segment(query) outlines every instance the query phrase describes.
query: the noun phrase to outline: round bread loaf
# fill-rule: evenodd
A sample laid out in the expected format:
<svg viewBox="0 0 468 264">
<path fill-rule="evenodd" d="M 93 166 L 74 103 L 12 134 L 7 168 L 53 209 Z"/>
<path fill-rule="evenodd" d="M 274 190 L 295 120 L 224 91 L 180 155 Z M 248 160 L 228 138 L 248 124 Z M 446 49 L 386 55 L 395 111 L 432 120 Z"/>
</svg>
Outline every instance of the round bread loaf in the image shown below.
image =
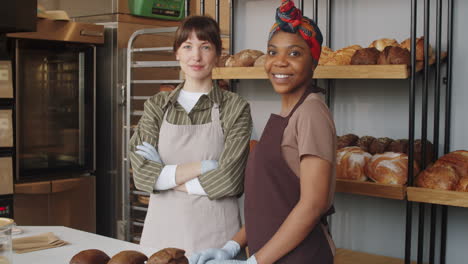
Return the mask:
<svg viewBox="0 0 468 264">
<path fill-rule="evenodd" d="M 147 256 L 141 253 L 141 252 L 130 250 L 125 250 L 127 251 L 122 251 L 112 257 L 108 263 L 109 264 L 144 264 L 146 260 L 148 260 Z"/>
<path fill-rule="evenodd" d="M 419 61 L 423 61 L 424 59 L 424 37 L 419 37 L 421 38 L 417 38 L 416 43 L 416 60 Z M 400 47 L 407 49 L 409 51 L 411 51 L 411 38 L 409 38 L 405 40 L 400 44 Z M 430 59 L 433 55 L 433 50 L 431 45 L 429 45 L 429 57 Z"/>
<path fill-rule="evenodd" d="M 456 187 L 456 191 L 468 192 L 468 177 L 462 177 L 459 181 Z"/>
<path fill-rule="evenodd" d="M 381 137 L 383 138 L 378 138 L 372 142 L 369 146 L 369 153 L 373 155 L 376 154 L 380 153 L 384 153 L 393 140 L 387 137 Z"/>
<path fill-rule="evenodd" d="M 260 67 L 264 65 L 265 63 L 266 57 L 267 55 L 265 54 L 261 56 L 256 59 L 254 65 L 256 67 Z"/>
<path fill-rule="evenodd" d="M 373 47 L 371 48 L 366 48 L 358 50 L 355 52 L 351 59 L 351 64 L 354 65 L 376 65 L 380 55 L 380 51 Z"/>
<path fill-rule="evenodd" d="M 328 46 L 323 46 L 321 50 L 321 54 L 319 60 L 318 65 L 324 65 L 326 61 L 328 61 L 334 54 L 333 50 L 327 47 Z"/>
<path fill-rule="evenodd" d="M 370 160 L 371 156 L 369 153 L 363 151 L 361 148 L 355 146 L 353 147 L 346 147 L 338 150 L 337 157 L 336 174 L 338 179 L 344 179 L 362 181 L 366 181 L 367 177 L 365 171 L 366 164 Z"/>
<path fill-rule="evenodd" d="M 410 52 L 406 49 L 399 47 L 388 46 L 381 52 L 379 58 L 378 56 L 377 64 L 401 64 L 410 65 Z"/>
<path fill-rule="evenodd" d="M 351 146 L 355 146 L 357 141 L 360 138 L 356 135 L 352 134 L 348 134 L 338 137 L 337 144 L 337 149 L 341 149 L 342 148 Z"/>
<path fill-rule="evenodd" d="M 388 152 L 392 152 L 403 153 L 407 154 L 408 152 L 408 140 L 404 139 L 399 139 L 390 143 L 390 144 L 386 150 L 384 151 Z"/>
<path fill-rule="evenodd" d="M 450 190 L 455 190 L 459 181 L 459 178 L 454 168 L 450 166 L 446 165 L 435 165 L 428 168 L 419 174 L 416 180 L 416 185 L 420 187 L 433 189 Z"/>
<path fill-rule="evenodd" d="M 237 53 L 226 61 L 226 67 L 246 67 L 253 66 L 257 58 L 263 55 L 264 54 L 263 52 L 258 50 L 247 49 L 241 51 Z"/>
<path fill-rule="evenodd" d="M 366 173 L 369 178 L 378 183 L 389 184 L 395 184 L 402 185 L 406 184 L 408 177 L 408 155 L 401 153 L 390 152 L 386 152 L 381 154 L 375 154 L 370 160 L 367 164 L 366 169 Z M 418 165 L 414 162 L 414 175 L 416 175 L 419 171 Z"/>
<path fill-rule="evenodd" d="M 225 67 L 226 65 L 226 61 L 231 57 L 232 57 L 231 55 L 227 54 L 222 54 L 219 59 L 217 65 L 217 67 Z"/>
<path fill-rule="evenodd" d="M 443 165 L 451 166 L 456 172 L 459 178 L 461 178 L 468 177 L 468 151 L 464 150 L 458 150 L 449 153 L 441 157 L 435 162 L 434 166 L 438 166 Z"/>
<path fill-rule="evenodd" d="M 374 40 L 369 46 L 369 48 L 375 48 L 380 51 L 383 51 L 386 47 L 391 46 L 397 46 L 399 45 L 397 41 L 395 39 L 385 38 L 381 38 L 383 39 Z"/>
<path fill-rule="evenodd" d="M 369 148 L 371 144 L 375 139 L 374 137 L 370 136 L 362 136 L 364 137 L 360 137 L 356 143 L 356 145 L 362 149 L 363 151 L 368 152 L 369 152 Z"/>
<path fill-rule="evenodd" d="M 333 54 L 324 64 L 325 65 L 350 65 L 351 63 L 351 59 L 354 54 L 357 50 L 361 49 L 362 47 L 358 45 L 353 45 L 346 47 L 336 51 Z"/>
<path fill-rule="evenodd" d="M 423 164 L 421 163 L 422 159 L 422 141 L 419 139 L 414 141 L 414 159 L 419 165 Z M 427 165 L 431 164 L 433 160 L 433 145 L 430 141 L 426 141 L 426 164 L 425 162 L 426 167 L 428 167 Z"/>
<path fill-rule="evenodd" d="M 188 260 L 185 256 L 185 251 L 181 249 L 175 248 L 165 248 L 151 255 L 146 264 L 188 264 Z"/>
<path fill-rule="evenodd" d="M 70 264 L 107 264 L 110 259 L 110 257 L 104 252 L 100 250 L 96 249 L 87 249 L 89 250 L 85 250 L 81 251 L 73 256 L 69 263 Z"/>
</svg>

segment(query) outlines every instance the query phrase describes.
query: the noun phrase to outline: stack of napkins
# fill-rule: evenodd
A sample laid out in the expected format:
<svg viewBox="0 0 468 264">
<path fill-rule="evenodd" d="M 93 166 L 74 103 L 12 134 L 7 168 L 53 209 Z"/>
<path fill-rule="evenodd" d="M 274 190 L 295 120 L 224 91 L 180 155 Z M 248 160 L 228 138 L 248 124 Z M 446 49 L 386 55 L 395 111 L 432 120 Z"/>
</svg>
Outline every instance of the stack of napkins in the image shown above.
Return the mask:
<svg viewBox="0 0 468 264">
<path fill-rule="evenodd" d="M 68 244 L 68 242 L 61 240 L 51 232 L 46 233 L 34 236 L 25 237 L 13 239 L 13 250 L 19 254 L 24 253 L 41 250 L 51 248 L 60 247 Z"/>
</svg>

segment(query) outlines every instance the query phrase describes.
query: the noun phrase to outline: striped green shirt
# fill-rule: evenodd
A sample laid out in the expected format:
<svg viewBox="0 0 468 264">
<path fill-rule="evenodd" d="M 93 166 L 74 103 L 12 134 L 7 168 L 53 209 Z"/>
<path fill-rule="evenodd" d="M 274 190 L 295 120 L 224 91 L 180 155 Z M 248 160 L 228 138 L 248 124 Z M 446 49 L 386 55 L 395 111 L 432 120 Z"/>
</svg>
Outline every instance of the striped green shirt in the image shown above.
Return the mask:
<svg viewBox="0 0 468 264">
<path fill-rule="evenodd" d="M 178 95 L 184 84 L 179 85 L 174 91 L 158 93 L 146 101 L 144 105 L 144 112 L 129 143 L 130 159 L 133 171 L 133 180 L 137 189 L 152 193 L 156 193 L 154 186 L 165 164 L 150 161 L 135 153 L 136 147 L 146 141 L 157 148 L 159 131 L 165 112 L 169 105 L 173 105 L 167 115 L 167 121 L 172 124 L 181 125 L 192 125 L 211 123 L 211 109 L 214 102 L 220 106 L 220 117 L 225 139 L 224 149 L 218 161 L 219 167 L 198 177 L 201 185 L 210 199 L 219 199 L 225 197 L 241 195 L 243 191 L 244 171 L 249 151 L 249 142 L 251 134 L 252 122 L 249 105 L 247 101 L 236 94 L 228 91 L 221 90 L 214 81 L 213 89 L 207 95 L 203 95 L 188 114 L 177 101 Z"/>
</svg>

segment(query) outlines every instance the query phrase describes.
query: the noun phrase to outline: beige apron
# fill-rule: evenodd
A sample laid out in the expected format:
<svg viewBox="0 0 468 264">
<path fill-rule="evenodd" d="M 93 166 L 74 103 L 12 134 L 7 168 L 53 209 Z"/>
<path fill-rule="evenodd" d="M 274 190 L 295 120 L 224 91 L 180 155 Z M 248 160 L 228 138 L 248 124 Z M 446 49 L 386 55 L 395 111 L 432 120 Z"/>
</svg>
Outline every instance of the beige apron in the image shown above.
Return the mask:
<svg viewBox="0 0 468 264">
<path fill-rule="evenodd" d="M 185 250 L 188 256 L 195 252 L 203 249 L 223 246 L 240 228 L 240 217 L 237 199 L 233 197 L 216 200 L 211 200 L 206 196 L 190 195 L 184 192 L 170 190 L 151 195 L 140 244 L 144 246 L 159 249 L 170 247 L 177 247 Z M 168 123 L 166 119 L 168 110 L 166 112 L 160 129 L 158 151 L 164 164 L 180 164 L 205 160 L 219 160 L 224 147 L 224 137 L 219 116 L 219 106 L 215 103 L 211 111 L 212 122 L 200 125 L 176 125 Z"/>
</svg>

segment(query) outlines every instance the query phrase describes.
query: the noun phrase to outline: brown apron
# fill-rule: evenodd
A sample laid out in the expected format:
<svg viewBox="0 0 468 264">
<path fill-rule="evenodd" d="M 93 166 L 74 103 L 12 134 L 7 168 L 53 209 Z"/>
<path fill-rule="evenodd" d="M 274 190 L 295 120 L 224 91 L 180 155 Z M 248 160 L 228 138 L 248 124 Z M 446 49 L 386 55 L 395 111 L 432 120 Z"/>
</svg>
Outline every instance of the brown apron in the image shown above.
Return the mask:
<svg viewBox="0 0 468 264">
<path fill-rule="evenodd" d="M 254 254 L 266 244 L 273 236 L 299 201 L 300 195 L 300 179 L 290 168 L 282 156 L 281 145 L 283 134 L 291 116 L 302 103 L 311 91 L 307 90 L 286 118 L 272 114 L 258 143 L 249 157 L 246 169 L 245 182 L 245 224 L 249 251 Z M 332 205 L 329 211 L 321 219 L 321 223 L 317 224 L 304 240 L 294 249 L 275 263 L 300 264 L 306 263 L 333 264 L 333 254 L 326 236 L 323 225 L 327 226 L 326 216 L 335 213 Z"/>
<path fill-rule="evenodd" d="M 191 195 L 179 191 L 170 190 L 151 195 L 140 244 L 146 247 L 151 247 L 157 250 L 169 247 L 183 248 L 188 256 L 195 252 L 208 248 L 220 248 L 240 229 L 240 216 L 237 198 L 231 197 L 215 200 L 210 200 L 207 196 Z M 215 103 L 211 111 L 211 123 L 196 125 L 175 125 L 166 121 L 167 111 L 164 116 L 159 135 L 158 151 L 164 164 L 179 164 L 207 160 L 218 160 L 224 148 L 224 136 L 220 119 L 219 106 Z"/>
</svg>

